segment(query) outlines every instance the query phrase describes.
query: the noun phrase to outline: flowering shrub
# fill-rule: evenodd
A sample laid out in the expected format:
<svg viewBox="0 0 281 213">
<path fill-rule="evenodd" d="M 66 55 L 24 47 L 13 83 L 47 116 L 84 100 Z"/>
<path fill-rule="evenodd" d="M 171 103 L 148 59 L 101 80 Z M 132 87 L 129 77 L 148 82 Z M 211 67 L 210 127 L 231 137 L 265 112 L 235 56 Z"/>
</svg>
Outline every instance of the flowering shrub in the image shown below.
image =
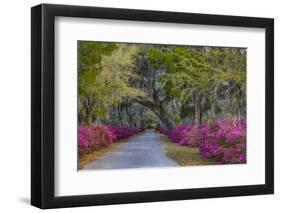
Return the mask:
<svg viewBox="0 0 281 213">
<path fill-rule="evenodd" d="M 94 126 L 86 127 L 79 127 L 78 132 L 78 136 L 79 142 L 78 140 L 79 150 L 79 154 L 84 154 L 84 153 L 97 150 L 104 146 L 108 145 L 112 143 L 114 139 L 114 136 L 108 127 L 103 125 L 92 125 Z"/>
<path fill-rule="evenodd" d="M 183 124 L 176 126 L 171 132 L 169 136 L 174 143 L 179 143 L 184 139 L 185 135 L 191 128 L 191 126 Z"/>
<path fill-rule="evenodd" d="M 172 141 L 181 145 L 184 145 L 193 147 L 197 147 L 199 144 L 200 143 L 199 134 L 200 129 L 194 125 L 179 125 L 171 131 L 170 135 L 169 135 Z"/>
<path fill-rule="evenodd" d="M 136 134 L 144 130 L 145 129 L 134 128 L 120 127 L 116 126 L 110 127 L 103 125 L 93 125 L 89 127 L 79 127 L 78 132 L 78 143 L 79 155 L 81 154 L 82 155 L 86 153 L 98 150 L 103 147 L 108 145 L 121 139 L 124 139 Z"/>
<path fill-rule="evenodd" d="M 178 143 L 180 145 L 195 147 L 199 147 L 199 151 L 202 157 L 207 158 L 219 164 L 234 163 L 246 163 L 246 119 L 241 119 L 232 121 L 228 120 L 219 120 L 206 124 L 202 124 L 198 126 L 182 124 L 177 126 L 171 130 L 164 128 L 160 128 L 158 131 L 163 134 L 167 135 L 174 143 Z"/>
<path fill-rule="evenodd" d="M 113 126 L 111 127 L 110 128 L 110 129 L 115 138 L 113 139 L 116 140 L 125 139 L 130 137 L 143 131 L 145 129 L 139 128 L 130 128 L 117 126 Z"/>
<path fill-rule="evenodd" d="M 199 148 L 200 153 L 203 157 L 211 159 L 215 162 L 220 164 L 227 163 L 246 163 L 246 122 L 245 118 L 240 120 L 231 121 L 225 120 L 220 120 L 211 123 L 201 128 L 199 136 L 201 141 Z"/>
<path fill-rule="evenodd" d="M 183 124 L 177 126 L 173 129 L 162 128 L 156 129 L 158 131 L 163 134 L 167 135 L 172 141 L 172 142 L 177 143 L 181 145 L 191 146 L 194 147 L 198 146 L 200 142 L 199 135 L 199 128 L 194 125 L 189 125 Z"/>
<path fill-rule="evenodd" d="M 200 143 L 199 132 L 200 134 L 200 128 L 193 125 L 194 126 L 191 126 L 183 132 L 184 137 L 179 142 L 180 145 L 184 145 L 194 147 L 198 147 Z"/>
<path fill-rule="evenodd" d="M 167 128 L 160 128 L 156 129 L 158 131 L 162 134 L 164 134 L 168 136 L 170 135 L 170 130 Z"/>
</svg>

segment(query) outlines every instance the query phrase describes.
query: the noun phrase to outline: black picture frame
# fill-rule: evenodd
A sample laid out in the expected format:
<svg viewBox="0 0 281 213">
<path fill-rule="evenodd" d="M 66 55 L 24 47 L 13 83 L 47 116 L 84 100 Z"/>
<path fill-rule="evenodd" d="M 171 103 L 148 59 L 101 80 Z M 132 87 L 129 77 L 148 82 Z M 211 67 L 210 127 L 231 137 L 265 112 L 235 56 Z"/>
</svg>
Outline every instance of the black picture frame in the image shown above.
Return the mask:
<svg viewBox="0 0 281 213">
<path fill-rule="evenodd" d="M 269 18 L 263 18 L 232 16 L 200 14 L 156 11 L 121 9 L 95 7 L 42 4 L 31 8 L 31 103 L 31 195 L 31 204 L 37 207 L 45 209 L 50 208 L 70 207 L 113 204 L 164 201 L 175 200 L 237 196 L 268 194 L 274 193 L 274 20 Z M 231 186 L 207 188 L 154 191 L 119 193 L 105 194 L 62 196 L 58 197 L 54 196 L 55 182 L 54 158 L 55 142 L 54 138 L 55 128 L 55 87 L 54 82 L 55 74 L 54 61 L 55 57 L 54 34 L 54 21 L 57 16 L 69 17 L 92 18 L 140 21 L 170 23 L 196 24 L 203 25 L 231 26 L 257 28 L 264 28 L 266 33 L 265 63 L 266 107 L 265 163 L 265 184 L 257 185 L 235 186 Z"/>
</svg>

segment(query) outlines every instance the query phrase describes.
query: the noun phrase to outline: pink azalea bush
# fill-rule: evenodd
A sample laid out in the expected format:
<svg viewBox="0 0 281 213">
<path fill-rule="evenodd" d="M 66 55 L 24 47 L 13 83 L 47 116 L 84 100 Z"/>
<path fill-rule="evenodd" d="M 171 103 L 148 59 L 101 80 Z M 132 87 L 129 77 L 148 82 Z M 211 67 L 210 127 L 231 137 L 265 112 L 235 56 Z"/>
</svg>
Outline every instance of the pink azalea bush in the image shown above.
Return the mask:
<svg viewBox="0 0 281 213">
<path fill-rule="evenodd" d="M 94 126 L 86 127 L 79 127 L 78 132 L 78 142 L 79 154 L 83 154 L 88 152 L 97 150 L 104 146 L 106 146 L 110 144 L 114 141 L 114 136 L 108 127 L 104 125 L 92 125 Z"/>
<path fill-rule="evenodd" d="M 202 124 L 198 126 L 192 125 L 181 124 L 170 130 L 165 128 L 158 129 L 159 132 L 166 135 L 170 138 L 172 142 L 177 143 L 180 145 L 194 147 L 199 147 L 199 151 L 202 157 L 207 158 L 218 164 L 227 164 L 246 163 L 246 119 L 241 119 L 239 120 L 219 120 L 206 124 Z"/>
<path fill-rule="evenodd" d="M 170 130 L 167 128 L 157 128 L 156 131 L 158 131 L 162 134 L 164 134 L 168 136 L 170 135 Z"/>
<path fill-rule="evenodd" d="M 198 128 L 194 125 L 179 125 L 171 131 L 170 136 L 170 137 L 172 141 L 181 145 L 191 146 L 192 147 L 196 147 L 198 146 L 200 142 L 199 135 L 199 128 Z"/>
<path fill-rule="evenodd" d="M 143 129 L 137 128 L 131 128 L 115 126 L 109 127 L 105 125 L 93 125 L 91 126 L 82 126 L 78 128 L 78 143 L 79 155 L 81 155 L 94 151 L 98 150 L 113 143 L 113 142 L 117 142 L 118 140 L 127 138 L 132 136 L 143 131 Z"/>
<path fill-rule="evenodd" d="M 208 158 L 219 164 L 223 164 L 230 163 L 234 164 L 239 163 L 246 163 L 246 119 L 241 119 L 233 121 L 225 120 L 219 120 L 203 126 L 199 133 L 200 141 L 199 149 L 200 153 L 203 157 Z"/>
<path fill-rule="evenodd" d="M 184 140 L 185 135 L 189 130 L 190 132 L 191 126 L 184 124 L 182 124 L 177 126 L 171 131 L 169 136 L 174 143 L 178 143 L 182 142 L 183 138 Z"/>
<path fill-rule="evenodd" d="M 160 132 L 161 133 L 167 135 L 171 140 L 172 142 L 177 143 L 181 145 L 191 146 L 192 147 L 196 147 L 198 146 L 200 142 L 199 133 L 200 129 L 194 125 L 181 124 L 172 129 L 164 128 L 160 128 L 156 130 Z"/>
<path fill-rule="evenodd" d="M 143 131 L 145 130 L 142 128 L 130 128 L 117 126 L 113 126 L 111 127 L 110 128 L 110 129 L 115 138 L 115 140 L 125 139 L 130 137 Z"/>
</svg>

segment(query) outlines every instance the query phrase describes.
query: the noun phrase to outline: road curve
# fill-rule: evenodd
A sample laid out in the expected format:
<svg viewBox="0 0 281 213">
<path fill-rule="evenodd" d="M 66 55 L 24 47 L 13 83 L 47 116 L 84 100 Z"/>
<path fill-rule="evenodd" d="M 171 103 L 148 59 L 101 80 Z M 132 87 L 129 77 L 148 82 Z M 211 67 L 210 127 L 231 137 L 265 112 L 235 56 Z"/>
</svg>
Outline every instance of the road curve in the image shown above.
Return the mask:
<svg viewBox="0 0 281 213">
<path fill-rule="evenodd" d="M 178 166 L 177 162 L 169 158 L 165 153 L 165 148 L 163 143 L 161 143 L 161 139 L 160 134 L 151 130 L 146 130 L 145 132 L 132 137 L 123 142 L 115 149 L 107 153 L 91 162 L 84 167 L 83 170 L 111 169 L 139 168 L 156 167 L 165 167 Z"/>
</svg>

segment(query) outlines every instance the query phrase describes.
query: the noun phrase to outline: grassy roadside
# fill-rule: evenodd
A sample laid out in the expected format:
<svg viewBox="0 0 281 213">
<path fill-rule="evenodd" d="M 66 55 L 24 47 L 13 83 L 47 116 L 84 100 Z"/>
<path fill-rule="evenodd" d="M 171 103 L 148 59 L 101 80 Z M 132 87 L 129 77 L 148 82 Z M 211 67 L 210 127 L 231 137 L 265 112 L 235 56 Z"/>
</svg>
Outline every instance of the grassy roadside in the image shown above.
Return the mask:
<svg viewBox="0 0 281 213">
<path fill-rule="evenodd" d="M 189 147 L 185 146 L 181 146 L 177 144 L 170 142 L 170 141 L 166 136 L 162 135 L 161 136 L 162 141 L 165 146 L 165 151 L 167 156 L 176 161 L 181 166 L 203 165 L 209 165 L 213 163 L 207 159 L 205 159 L 200 156 L 198 148 Z"/>
<path fill-rule="evenodd" d="M 119 146 L 120 146 L 121 142 L 116 142 L 118 143 L 113 143 L 109 146 L 104 147 L 99 150 L 95 151 L 91 153 L 85 154 L 83 157 L 79 158 L 78 166 L 79 170 L 83 169 L 83 167 L 89 163 L 97 158 L 102 156 L 106 153 L 115 149 Z"/>
</svg>

